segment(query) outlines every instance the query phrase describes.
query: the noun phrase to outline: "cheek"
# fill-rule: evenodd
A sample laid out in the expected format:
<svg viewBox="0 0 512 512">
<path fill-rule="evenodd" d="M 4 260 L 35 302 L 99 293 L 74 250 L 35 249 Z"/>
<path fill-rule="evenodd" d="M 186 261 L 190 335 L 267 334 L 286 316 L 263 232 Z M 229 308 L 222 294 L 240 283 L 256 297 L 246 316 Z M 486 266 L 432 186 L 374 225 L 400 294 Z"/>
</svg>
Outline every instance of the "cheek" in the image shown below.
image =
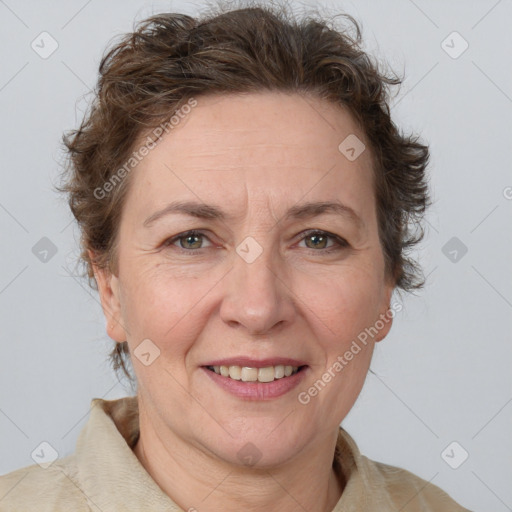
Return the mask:
<svg viewBox="0 0 512 512">
<path fill-rule="evenodd" d="M 160 349 L 162 358 L 172 364 L 172 360 L 181 360 L 199 336 L 208 318 L 205 309 L 208 303 L 208 299 L 218 279 L 211 275 L 207 276 L 202 275 L 181 277 L 174 272 L 157 269 L 150 272 L 141 273 L 137 279 L 133 278 L 125 296 L 125 317 L 128 324 L 133 348 L 142 340 L 148 338 L 154 342 Z"/>
<path fill-rule="evenodd" d="M 340 275 L 335 279 L 331 278 L 330 283 L 322 292 L 318 291 L 310 294 L 308 303 L 309 307 L 308 320 L 318 344 L 318 348 L 322 353 L 322 358 L 314 372 L 309 388 L 304 391 L 316 399 L 315 406 L 318 410 L 323 409 L 338 421 L 344 418 L 353 405 L 364 383 L 372 357 L 374 344 L 372 337 L 368 335 L 368 328 L 374 325 L 379 316 L 380 296 L 381 291 L 377 277 L 362 271 Z"/>
<path fill-rule="evenodd" d="M 347 268 L 340 272 L 322 276 L 312 276 L 301 281 L 298 296 L 306 307 L 305 311 L 308 315 L 311 323 L 317 326 L 317 332 L 323 332 L 317 339 L 324 340 L 325 346 L 337 350 L 341 350 L 367 328 L 375 322 L 379 314 L 382 290 L 377 276 L 363 268 Z"/>
</svg>

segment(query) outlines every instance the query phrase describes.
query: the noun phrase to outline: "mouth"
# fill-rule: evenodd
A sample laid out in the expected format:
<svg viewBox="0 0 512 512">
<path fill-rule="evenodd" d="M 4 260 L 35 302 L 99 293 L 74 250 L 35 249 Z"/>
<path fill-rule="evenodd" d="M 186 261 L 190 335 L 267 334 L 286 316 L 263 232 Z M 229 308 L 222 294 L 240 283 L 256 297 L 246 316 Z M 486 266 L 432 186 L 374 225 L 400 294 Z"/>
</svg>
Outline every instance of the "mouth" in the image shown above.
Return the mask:
<svg viewBox="0 0 512 512">
<path fill-rule="evenodd" d="M 201 367 L 205 375 L 218 387 L 229 394 L 245 401 L 264 401 L 276 399 L 287 395 L 301 383 L 306 377 L 310 367 L 304 361 L 282 357 L 271 357 L 263 359 L 256 359 L 242 356 L 228 359 L 219 359 L 215 361 L 209 361 Z"/>
<path fill-rule="evenodd" d="M 279 364 L 274 366 L 254 367 L 256 366 L 220 365 L 213 365 L 205 366 L 206 369 L 228 379 L 237 381 L 250 383 L 251 382 L 268 383 L 289 378 L 302 371 L 308 366 L 306 365 L 295 366 Z"/>
</svg>

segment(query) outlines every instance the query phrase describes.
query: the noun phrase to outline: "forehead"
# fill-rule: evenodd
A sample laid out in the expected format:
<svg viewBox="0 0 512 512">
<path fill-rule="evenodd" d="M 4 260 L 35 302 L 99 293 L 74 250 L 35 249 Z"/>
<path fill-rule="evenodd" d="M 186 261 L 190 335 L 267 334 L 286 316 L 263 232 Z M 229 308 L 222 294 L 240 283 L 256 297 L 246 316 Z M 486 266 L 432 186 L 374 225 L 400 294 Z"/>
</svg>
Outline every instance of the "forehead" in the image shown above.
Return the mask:
<svg viewBox="0 0 512 512">
<path fill-rule="evenodd" d="M 315 194 L 325 199 L 360 200 L 361 196 L 372 197 L 372 174 L 370 153 L 366 149 L 353 161 L 339 147 L 346 139 L 360 141 L 361 148 L 365 138 L 347 110 L 324 100 L 297 94 L 267 92 L 241 95 L 222 95 L 199 97 L 196 104 L 156 145 L 133 171 L 130 195 L 145 212 L 149 207 L 168 201 L 177 194 L 198 200 L 229 198 L 235 200 L 236 192 L 242 192 L 254 201 L 271 202 L 273 197 L 280 201 L 285 194 L 292 203 L 308 194 L 311 200 Z"/>
<path fill-rule="evenodd" d="M 164 145 L 177 149 L 181 145 L 191 166 L 204 155 L 222 155 L 226 162 L 236 163 L 238 158 L 246 158 L 252 154 L 262 156 L 263 152 L 272 156 L 283 155 L 293 162 L 293 157 L 298 161 L 305 157 L 305 162 L 318 162 L 321 156 L 320 152 L 311 153 L 311 149 L 316 148 L 326 153 L 326 158 L 340 156 L 339 144 L 348 136 L 355 135 L 363 141 L 364 136 L 346 108 L 321 99 L 294 94 L 288 94 L 277 92 L 262 92 L 249 94 L 207 96 L 198 98 L 197 104 L 164 138 Z M 250 163 L 244 160 L 244 167 Z"/>
</svg>

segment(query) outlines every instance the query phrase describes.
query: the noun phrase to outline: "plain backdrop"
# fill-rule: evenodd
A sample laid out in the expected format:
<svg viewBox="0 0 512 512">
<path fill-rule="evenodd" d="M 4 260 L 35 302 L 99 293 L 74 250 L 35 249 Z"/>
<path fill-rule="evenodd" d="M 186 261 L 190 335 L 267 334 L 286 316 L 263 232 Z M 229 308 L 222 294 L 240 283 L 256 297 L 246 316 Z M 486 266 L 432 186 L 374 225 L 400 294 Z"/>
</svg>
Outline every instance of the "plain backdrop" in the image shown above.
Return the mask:
<svg viewBox="0 0 512 512">
<path fill-rule="evenodd" d="M 446 490 L 453 498 L 471 510 L 512 511 L 512 345 L 511 341 L 512 297 L 512 175 L 511 170 L 512 87 L 511 66 L 512 44 L 512 2 L 491 0 L 465 1 L 360 0 L 323 2 L 289 2 L 300 12 L 309 5 L 326 5 L 331 13 L 348 12 L 361 23 L 366 49 L 406 79 L 392 105 L 392 115 L 404 131 L 417 133 L 431 146 L 430 174 L 434 204 L 428 213 L 426 238 L 416 253 L 428 277 L 426 288 L 416 296 L 403 296 L 403 310 L 396 317 L 390 334 L 377 348 L 363 392 L 343 424 L 369 458 L 405 468 Z M 75 275 L 79 233 L 65 201 L 52 190 L 62 163 L 61 133 L 79 125 L 87 99 L 83 96 L 95 85 L 99 60 L 112 37 L 132 29 L 134 21 L 165 10 L 195 15 L 205 7 L 201 2 L 164 2 L 77 0 L 48 2 L 0 0 L 0 169 L 1 175 L 0 198 L 1 265 L 0 270 L 1 351 L 0 364 L 0 474 L 34 463 L 30 453 L 45 440 L 63 457 L 73 452 L 78 434 L 87 421 L 90 402 L 95 397 L 113 399 L 133 393 L 116 378 L 106 358 L 113 342 L 108 338 L 97 294 Z M 44 36 L 46 52 L 59 45 L 46 59 L 32 48 Z M 40 244 L 54 248 L 45 262 L 37 255 Z"/>
</svg>

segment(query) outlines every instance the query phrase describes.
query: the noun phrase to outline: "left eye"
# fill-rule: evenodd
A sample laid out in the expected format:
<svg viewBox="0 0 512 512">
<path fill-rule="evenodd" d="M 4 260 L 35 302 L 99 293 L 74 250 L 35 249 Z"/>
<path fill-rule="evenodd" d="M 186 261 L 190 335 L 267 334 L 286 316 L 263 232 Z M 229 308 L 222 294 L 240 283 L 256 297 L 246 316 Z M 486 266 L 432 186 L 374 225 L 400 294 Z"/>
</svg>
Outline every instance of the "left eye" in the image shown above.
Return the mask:
<svg viewBox="0 0 512 512">
<path fill-rule="evenodd" d="M 331 250 L 343 247 L 347 247 L 348 243 L 344 240 L 336 235 L 331 234 L 323 231 L 310 231 L 304 235 L 301 241 L 305 241 L 307 247 L 314 249 L 328 249 L 324 252 L 329 252 Z M 327 247 L 327 244 L 329 239 L 333 240 L 333 244 Z M 312 242 L 312 245 L 308 245 L 308 242 Z"/>
</svg>

